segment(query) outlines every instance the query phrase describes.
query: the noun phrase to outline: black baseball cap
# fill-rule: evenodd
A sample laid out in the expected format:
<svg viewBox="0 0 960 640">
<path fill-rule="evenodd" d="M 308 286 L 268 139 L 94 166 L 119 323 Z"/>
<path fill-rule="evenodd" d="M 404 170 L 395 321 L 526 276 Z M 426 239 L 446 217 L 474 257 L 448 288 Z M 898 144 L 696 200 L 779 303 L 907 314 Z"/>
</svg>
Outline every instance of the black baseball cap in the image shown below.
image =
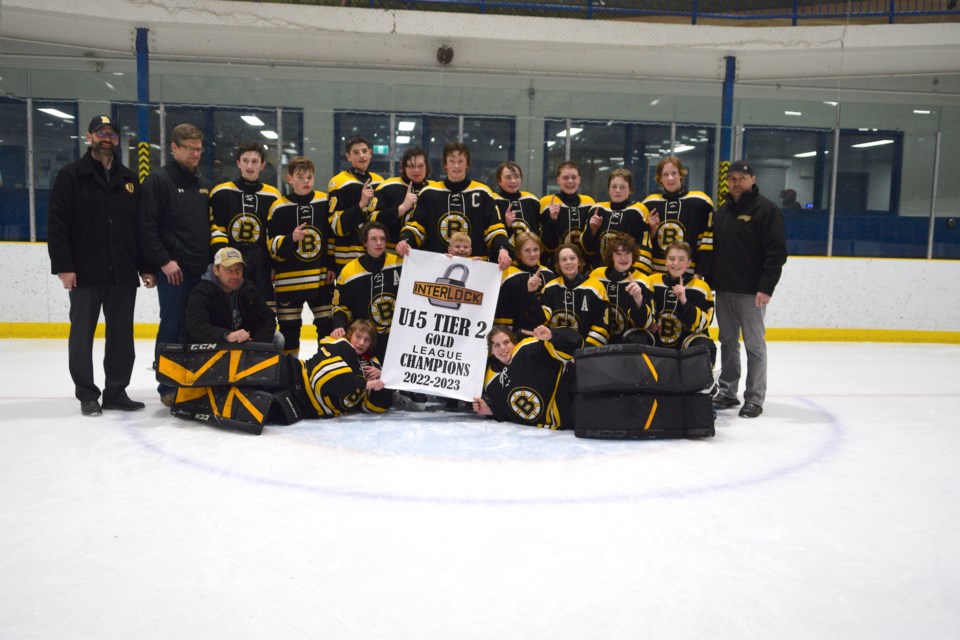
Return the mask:
<svg viewBox="0 0 960 640">
<path fill-rule="evenodd" d="M 113 128 L 115 132 L 119 132 L 119 130 L 115 123 L 109 116 L 103 115 L 98 115 L 91 120 L 88 129 L 88 133 L 93 133 L 105 126 L 109 126 Z"/>
<path fill-rule="evenodd" d="M 742 173 L 751 176 L 755 176 L 752 166 L 743 160 L 738 160 L 731 163 L 726 173 Z"/>
</svg>

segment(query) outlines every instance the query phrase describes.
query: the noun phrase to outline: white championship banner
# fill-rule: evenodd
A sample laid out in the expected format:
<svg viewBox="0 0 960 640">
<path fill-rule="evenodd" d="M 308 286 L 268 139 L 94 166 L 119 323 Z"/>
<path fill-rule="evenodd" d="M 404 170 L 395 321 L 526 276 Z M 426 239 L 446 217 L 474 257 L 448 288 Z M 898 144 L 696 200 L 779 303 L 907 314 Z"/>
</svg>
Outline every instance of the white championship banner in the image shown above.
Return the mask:
<svg viewBox="0 0 960 640">
<path fill-rule="evenodd" d="M 457 257 L 449 258 L 443 254 L 414 250 L 404 259 L 402 272 L 381 379 L 387 388 L 413 391 L 467 401 L 481 395 L 488 353 L 487 335 L 492 325 L 500 287 L 501 273 L 497 264 Z"/>
</svg>

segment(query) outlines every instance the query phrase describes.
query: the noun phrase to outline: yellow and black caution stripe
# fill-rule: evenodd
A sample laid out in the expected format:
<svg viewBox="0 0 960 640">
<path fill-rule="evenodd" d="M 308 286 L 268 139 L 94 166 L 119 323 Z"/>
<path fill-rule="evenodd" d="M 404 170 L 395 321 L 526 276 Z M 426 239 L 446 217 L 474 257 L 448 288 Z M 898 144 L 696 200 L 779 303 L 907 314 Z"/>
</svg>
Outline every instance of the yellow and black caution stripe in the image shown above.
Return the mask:
<svg viewBox="0 0 960 640">
<path fill-rule="evenodd" d="M 140 182 L 142 183 L 150 172 L 150 147 L 148 142 L 144 141 L 140 141 L 138 144 L 138 174 Z"/>
</svg>

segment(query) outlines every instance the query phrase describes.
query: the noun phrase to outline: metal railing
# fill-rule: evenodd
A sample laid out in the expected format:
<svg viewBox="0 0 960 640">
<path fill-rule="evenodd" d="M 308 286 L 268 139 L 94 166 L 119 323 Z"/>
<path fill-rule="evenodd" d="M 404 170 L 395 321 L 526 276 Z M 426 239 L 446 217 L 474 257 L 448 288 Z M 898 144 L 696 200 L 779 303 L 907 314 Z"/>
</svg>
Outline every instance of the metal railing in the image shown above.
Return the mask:
<svg viewBox="0 0 960 640">
<path fill-rule="evenodd" d="M 818 0 L 681 0 L 521 0 L 265 0 L 275 2 L 329 6 L 361 7 L 384 10 L 406 10 L 593 19 L 654 18 L 689 21 L 692 25 L 704 20 L 745 22 L 778 20 L 797 25 L 804 21 L 858 21 L 894 23 L 898 21 L 925 22 L 960 21 L 959 0 L 856 0 L 825 2 Z"/>
</svg>

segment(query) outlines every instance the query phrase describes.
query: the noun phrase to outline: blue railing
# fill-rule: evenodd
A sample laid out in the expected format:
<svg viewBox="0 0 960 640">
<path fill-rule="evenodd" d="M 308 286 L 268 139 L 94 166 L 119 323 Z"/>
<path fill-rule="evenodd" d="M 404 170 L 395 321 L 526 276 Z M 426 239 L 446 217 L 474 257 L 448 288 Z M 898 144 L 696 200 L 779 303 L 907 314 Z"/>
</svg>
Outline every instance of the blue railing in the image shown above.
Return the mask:
<svg viewBox="0 0 960 640">
<path fill-rule="evenodd" d="M 930 21 L 935 18 L 960 18 L 956 0 L 864 0 L 823 2 L 818 0 L 722 0 L 644 0 L 555 0 L 551 2 L 515 0 L 354 0 L 353 6 L 364 6 L 374 9 L 398 9 L 432 11 L 445 11 L 595 19 L 642 17 L 664 17 L 689 19 L 693 25 L 700 20 L 724 20 L 737 21 L 760 20 L 789 20 L 794 26 L 805 20 L 878 20 L 894 23 L 899 19 L 909 18 Z M 315 0 L 309 4 L 342 4 Z"/>
</svg>

